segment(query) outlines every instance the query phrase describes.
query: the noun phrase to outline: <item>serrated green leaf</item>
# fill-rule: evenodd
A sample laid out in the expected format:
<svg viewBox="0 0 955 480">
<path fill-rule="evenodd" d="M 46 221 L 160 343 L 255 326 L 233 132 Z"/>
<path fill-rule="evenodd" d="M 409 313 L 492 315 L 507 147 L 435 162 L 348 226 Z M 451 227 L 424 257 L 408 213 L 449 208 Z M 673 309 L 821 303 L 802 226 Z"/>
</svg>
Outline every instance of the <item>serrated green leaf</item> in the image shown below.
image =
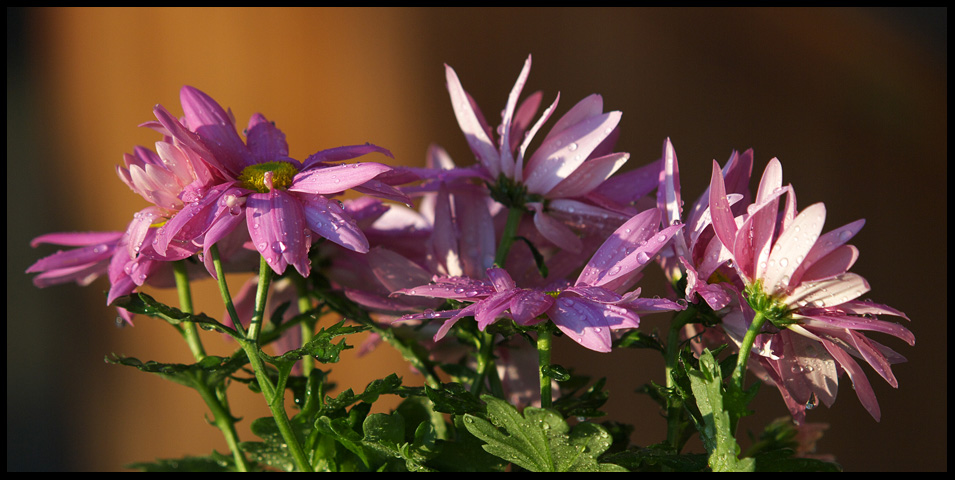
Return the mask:
<svg viewBox="0 0 955 480">
<path fill-rule="evenodd" d="M 156 374 L 168 380 L 193 388 L 202 384 L 214 387 L 244 366 L 248 361 L 244 355 L 237 355 L 233 357 L 225 357 L 209 356 L 195 364 L 173 364 L 150 361 L 145 362 L 133 357 L 121 357 L 114 354 L 104 358 L 107 363 L 133 367 L 144 372 Z"/>
<path fill-rule="evenodd" d="M 485 411 L 485 407 L 478 397 L 473 394 L 461 384 L 455 383 L 446 383 L 437 388 L 432 388 L 426 385 L 424 391 L 433 404 L 436 411 L 455 415 L 472 414 L 483 415 Z"/>
<path fill-rule="evenodd" d="M 485 442 L 484 450 L 506 461 L 535 472 L 580 471 L 626 471 L 617 465 L 600 463 L 597 459 L 611 444 L 612 438 L 607 431 L 598 425 L 585 422 L 577 425 L 572 431 L 556 410 L 526 407 L 522 416 L 513 406 L 500 399 L 486 395 L 481 398 L 486 402 L 488 421 L 473 415 L 464 415 L 465 426 L 469 432 Z"/>
<path fill-rule="evenodd" d="M 112 302 L 114 306 L 121 307 L 131 312 L 161 319 L 173 325 L 177 325 L 184 321 L 193 322 L 205 330 L 213 330 L 228 334 L 234 337 L 239 337 L 238 333 L 233 329 L 220 323 L 214 319 L 203 314 L 190 314 L 165 304 L 142 292 L 138 292 L 118 298 Z"/>
<path fill-rule="evenodd" d="M 693 370 L 688 373 L 694 399 L 703 421 L 698 427 L 704 446 L 709 454 L 708 461 L 710 468 L 714 471 L 754 471 L 756 462 L 751 458 L 738 459 L 740 449 L 733 435 L 732 424 L 729 413 L 724 409 L 724 397 L 721 370 L 712 353 L 706 349 L 699 357 L 699 370 Z"/>
</svg>

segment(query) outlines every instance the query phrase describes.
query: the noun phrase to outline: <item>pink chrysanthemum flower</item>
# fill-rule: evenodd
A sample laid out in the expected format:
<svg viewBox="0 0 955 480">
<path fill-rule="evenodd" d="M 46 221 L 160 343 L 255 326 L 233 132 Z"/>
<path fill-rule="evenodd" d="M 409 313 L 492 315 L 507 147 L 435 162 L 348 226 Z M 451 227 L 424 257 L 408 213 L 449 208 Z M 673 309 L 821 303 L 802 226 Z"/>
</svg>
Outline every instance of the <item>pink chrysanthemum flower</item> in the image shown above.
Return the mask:
<svg viewBox="0 0 955 480">
<path fill-rule="evenodd" d="M 685 224 L 686 228 L 676 232 L 670 246 L 662 252 L 659 258 L 664 272 L 674 286 L 682 279 L 686 280 L 685 299 L 694 303 L 698 294 L 713 310 L 719 310 L 730 304 L 731 296 L 724 288 L 718 274 L 712 284 L 708 280 L 722 268 L 727 270 L 726 259 L 718 254 L 723 247 L 711 226 L 711 220 L 708 209 L 709 203 L 709 190 L 704 191 L 690 208 L 684 220 L 677 156 L 671 141 L 668 137 L 664 143 L 657 195 L 657 205 L 664 213 L 664 225 Z M 751 148 L 742 154 L 734 151 L 720 172 L 729 191 L 727 198 L 731 204 L 743 205 L 749 195 L 748 185 L 753 163 L 753 152 Z"/>
<path fill-rule="evenodd" d="M 421 314 L 407 315 L 403 319 L 428 319 L 447 318 L 434 337 L 439 341 L 457 321 L 468 316 L 474 316 L 480 330 L 500 318 L 510 318 L 520 325 L 527 326 L 539 323 L 545 313 L 557 327 L 576 342 L 589 349 L 608 353 L 611 348 L 611 331 L 639 327 L 639 313 L 683 309 L 679 304 L 667 300 L 639 298 L 640 289 L 621 295 L 617 293 L 629 289 L 639 278 L 639 273 L 682 226 L 676 225 L 659 231 L 660 212 L 652 208 L 635 216 L 623 224 L 597 251 L 583 269 L 574 285 L 561 286 L 555 290 L 540 288 L 520 288 L 504 269 L 488 268 L 486 281 L 463 277 L 434 277 L 434 283 L 399 290 L 394 293 L 450 299 L 470 304 L 460 309 L 440 311 L 429 310 Z"/>
<path fill-rule="evenodd" d="M 379 163 L 332 164 L 374 152 L 392 156 L 388 150 L 370 144 L 340 147 L 321 151 L 300 162 L 289 157 L 284 134 L 261 114 L 253 114 L 245 131 L 246 142 L 239 137 L 233 116 L 206 94 L 188 85 L 180 91 L 184 114 L 184 125 L 158 105 L 156 110 L 159 120 L 172 136 L 197 151 L 225 180 L 209 189 L 202 197 L 187 205 L 160 230 L 155 243 L 155 249 L 163 255 L 173 238 L 191 238 L 202 242 L 207 269 L 214 275 L 208 250 L 245 221 L 254 246 L 275 272 L 282 274 L 290 263 L 305 277 L 311 272 L 308 257 L 312 232 L 352 250 L 366 253 L 368 249 L 367 239 L 338 201 L 329 197 L 353 188 L 365 187 L 367 191 L 402 197 L 397 191 L 374 181 L 375 177 L 392 168 Z"/>
<path fill-rule="evenodd" d="M 744 283 L 745 300 L 756 314 L 769 320 L 756 341 L 754 351 L 761 354 L 750 360 L 761 366 L 756 372 L 777 385 L 797 423 L 804 420 L 806 410 L 820 401 L 828 406 L 835 400 L 839 378 L 843 372 L 848 374 L 859 400 L 877 421 L 881 416 L 873 390 L 853 357 L 863 359 L 894 388 L 898 385 L 890 366 L 906 360 L 901 355 L 864 335 L 863 331 L 877 331 L 897 337 L 914 346 L 915 339 L 911 332 L 900 324 L 879 320 L 876 315 L 892 315 L 908 319 L 901 311 L 857 299 L 870 290 L 865 278 L 848 271 L 858 257 L 858 249 L 846 243 L 862 228 L 862 219 L 821 235 L 826 213 L 823 203 L 816 203 L 797 213 L 792 186 L 782 187 L 782 169 L 778 160 L 772 159 L 765 169 L 755 199 L 743 215 L 733 218 L 719 166 L 714 161 L 709 196 L 709 206 L 715 232 L 725 249 L 721 254 L 730 261 Z M 780 196 L 787 194 L 784 208 L 779 212 Z M 726 331 L 731 338 L 742 338 L 741 332 Z"/>
<path fill-rule="evenodd" d="M 607 224 L 612 220 L 618 225 L 628 218 L 611 210 L 581 200 L 621 167 L 629 158 L 629 153 L 610 153 L 616 140 L 621 113 L 616 111 L 604 113 L 602 97 L 596 94 L 584 98 L 558 120 L 536 150 L 528 156 L 528 148 L 536 133 L 549 118 L 556 107 L 559 95 L 536 122 L 530 125 L 541 101 L 542 92 L 534 92 L 518 106 L 518 99 L 529 74 L 531 61 L 529 56 L 508 98 L 496 139 L 479 108 L 463 87 L 454 70 L 446 65 L 446 80 L 456 118 L 472 151 L 485 171 L 496 200 L 515 204 L 508 207 L 534 210 L 534 223 L 543 236 L 561 248 L 576 252 L 582 249 L 580 240 L 567 224 L 585 217 L 593 223 Z"/>
</svg>

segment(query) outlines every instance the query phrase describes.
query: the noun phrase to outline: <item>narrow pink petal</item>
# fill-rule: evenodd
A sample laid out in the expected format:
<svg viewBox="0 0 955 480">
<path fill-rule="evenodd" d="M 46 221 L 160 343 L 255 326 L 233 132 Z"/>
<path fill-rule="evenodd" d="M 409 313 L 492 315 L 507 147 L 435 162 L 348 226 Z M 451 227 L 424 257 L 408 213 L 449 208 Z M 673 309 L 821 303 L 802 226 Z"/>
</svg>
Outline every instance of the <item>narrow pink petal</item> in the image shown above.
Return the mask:
<svg viewBox="0 0 955 480">
<path fill-rule="evenodd" d="M 501 171 L 499 154 L 493 143 L 484 129 L 472 105 L 468 96 L 455 72 L 451 67 L 446 65 L 446 76 L 447 86 L 457 121 L 472 151 L 480 163 L 486 167 L 493 178 L 497 178 Z"/>
<path fill-rule="evenodd" d="M 375 277 L 389 292 L 426 284 L 430 281 L 431 274 L 415 263 L 394 251 L 379 247 L 375 247 L 370 250 L 365 257 Z"/>
<path fill-rule="evenodd" d="M 618 110 L 600 115 L 589 117 L 564 130 L 561 134 L 552 136 L 544 141 L 527 163 L 524 182 L 530 193 L 546 194 L 559 183 L 577 169 L 598 145 L 610 134 L 620 121 L 621 114 Z"/>
<path fill-rule="evenodd" d="M 187 127 L 198 135 L 202 144 L 208 148 L 219 162 L 238 171 L 252 163 L 251 155 L 237 132 L 233 118 L 214 100 L 202 91 L 189 86 L 185 86 L 181 89 L 180 97 Z M 170 127 L 160 119 L 164 126 Z"/>
<path fill-rule="evenodd" d="M 874 391 L 860 366 L 856 363 L 850 355 L 837 346 L 833 345 L 828 342 L 823 343 L 832 356 L 847 373 L 852 383 L 857 396 L 864 407 L 876 421 L 880 421 L 881 413 Z"/>
<path fill-rule="evenodd" d="M 301 194 L 297 196 L 302 203 L 304 215 L 304 225 L 321 236 L 351 250 L 362 253 L 368 252 L 369 248 L 368 240 L 352 218 L 344 210 L 339 202 L 328 199 L 320 195 Z"/>
<path fill-rule="evenodd" d="M 511 139 L 511 124 L 520 94 L 529 75 L 531 64 L 531 56 L 529 55 L 524 64 L 518 78 L 509 95 L 502 117 L 501 129 L 500 133 L 501 137 L 499 146 L 501 171 L 508 178 L 514 178 L 514 159 L 510 149 Z"/>
<path fill-rule="evenodd" d="M 526 153 L 529 146 L 536 134 L 553 113 L 559 101 L 560 96 L 559 92 L 552 104 L 544 111 L 539 119 L 525 135 L 523 140 L 519 148 L 514 170 L 514 180 L 520 182 L 524 182 L 524 170 Z"/>
<path fill-rule="evenodd" d="M 545 138 L 545 141 L 553 136 L 558 135 L 562 133 L 573 126 L 585 121 L 590 118 L 598 116 L 603 113 L 603 100 L 601 95 L 597 94 L 591 94 L 581 100 L 577 103 L 555 123 L 551 130 Z"/>
<path fill-rule="evenodd" d="M 842 314 L 835 310 L 805 315 L 800 315 L 800 322 L 807 328 L 823 329 L 828 332 L 847 330 L 875 331 L 896 337 L 906 342 L 910 345 L 914 345 L 915 338 L 912 332 L 898 323 L 881 320 L 874 318 L 863 317 Z"/>
<path fill-rule="evenodd" d="M 833 251 L 842 246 L 857 234 L 865 223 L 864 219 L 860 219 L 821 235 L 812 248 L 806 255 L 804 260 L 794 273 L 791 282 L 797 283 L 804 277 L 804 273 L 818 261 L 829 255 Z"/>
<path fill-rule="evenodd" d="M 287 189 L 291 191 L 327 195 L 341 192 L 365 183 L 381 173 L 391 170 L 390 166 L 372 162 L 361 162 L 363 163 L 343 164 L 325 167 L 318 167 L 302 171 L 295 175 L 292 185 Z"/>
<path fill-rule="evenodd" d="M 542 206 L 538 203 L 533 219 L 535 225 L 538 231 L 548 240 L 563 249 L 576 253 L 582 251 L 583 245 L 579 237 L 567 226 L 542 211 Z"/>
<path fill-rule="evenodd" d="M 519 292 L 516 288 L 501 292 L 497 292 L 476 304 L 477 305 L 474 316 L 479 330 L 484 331 L 486 327 L 502 316 L 509 306 L 512 300 Z"/>
<path fill-rule="evenodd" d="M 454 202 L 459 234 L 458 244 L 461 264 L 464 275 L 475 277 L 481 277 L 487 269 L 493 266 L 497 245 L 494 231 L 493 220 L 486 201 L 486 194 L 462 189 L 454 193 Z"/>
<path fill-rule="evenodd" d="M 442 183 L 435 197 L 432 235 L 430 245 L 435 259 L 444 267 L 447 274 L 453 276 L 463 276 L 463 270 L 459 252 L 457 224 L 453 216 L 450 198 L 450 193 L 446 185 Z"/>
<path fill-rule="evenodd" d="M 173 240 L 191 241 L 203 234 L 208 228 L 215 217 L 220 197 L 227 194 L 235 182 L 230 182 L 215 186 L 207 191 L 206 195 L 194 202 L 188 203 L 175 215 L 161 227 L 158 228 L 156 237 L 153 246 L 157 253 L 164 256 L 168 247 Z"/>
<path fill-rule="evenodd" d="M 824 257 L 819 259 L 813 263 L 806 270 L 798 269 L 793 275 L 794 280 L 789 284 L 818 281 L 846 273 L 856 261 L 859 255 L 858 249 L 851 245 L 842 245 Z"/>
<path fill-rule="evenodd" d="M 545 197 L 551 198 L 566 198 L 583 196 L 596 188 L 624 165 L 630 157 L 629 153 L 614 153 L 603 157 L 588 159 L 566 178 L 558 183 Z"/>
<path fill-rule="evenodd" d="M 803 261 L 819 237 L 825 220 L 826 212 L 824 204 L 816 203 L 803 210 L 780 234 L 774 244 L 768 260 L 765 273 L 759 277 L 763 282 L 763 289 L 768 292 L 774 292 L 779 293 L 787 290 L 792 276 L 796 269 Z"/>
<path fill-rule="evenodd" d="M 711 180 L 709 190 L 709 211 L 713 226 L 717 236 L 722 244 L 732 251 L 736 241 L 737 231 L 737 227 L 727 199 L 722 173 L 717 162 L 714 159 L 712 169 Z M 748 274 L 753 272 L 745 272 Z"/>
<path fill-rule="evenodd" d="M 502 292 L 516 288 L 516 283 L 504 269 L 500 268 L 489 268 L 487 271 L 487 276 L 492 285 L 497 292 Z"/>
<path fill-rule="evenodd" d="M 356 145 L 337 147 L 320 151 L 309 156 L 303 163 L 303 170 L 308 170 L 326 162 L 340 162 L 348 160 L 371 153 L 377 152 L 385 155 L 390 158 L 394 158 L 393 154 L 387 149 L 368 143 L 361 145 Z"/>
<path fill-rule="evenodd" d="M 813 393 L 826 405 L 831 406 L 838 394 L 838 374 L 835 361 L 826 351 L 818 341 L 798 334 L 789 330 L 785 330 L 779 333 L 782 340 L 783 354 L 779 360 L 782 379 L 786 388 L 797 402 L 804 405 L 809 402 Z"/>
<path fill-rule="evenodd" d="M 274 207 L 271 197 L 272 193 L 253 193 L 248 196 L 246 204 L 246 220 L 252 243 L 261 256 L 265 259 L 268 265 L 278 274 L 284 273 L 287 263 L 282 254 L 283 248 L 276 244 L 279 242 L 277 232 L 274 226 L 276 222 L 275 218 L 281 213 L 273 211 Z"/>
<path fill-rule="evenodd" d="M 512 318 L 519 325 L 526 326 L 535 324 L 537 317 L 545 313 L 554 304 L 554 297 L 538 290 L 522 290 L 510 301 L 509 308 Z"/>
<path fill-rule="evenodd" d="M 547 312 L 549 317 L 561 331 L 574 341 L 589 349 L 600 352 L 610 352 L 612 344 L 609 325 L 597 307 L 590 303 L 577 298 L 567 297 L 559 297 Z"/>
<path fill-rule="evenodd" d="M 288 146 L 286 140 L 285 134 L 269 121 L 261 113 L 254 113 L 249 121 L 246 135 L 248 148 L 254 158 L 256 163 L 263 163 L 272 161 L 283 160 L 288 157 Z"/>
<path fill-rule="evenodd" d="M 117 242 L 123 236 L 124 232 L 58 232 L 41 235 L 33 239 L 30 244 L 34 248 L 41 244 L 51 244 L 67 246 L 87 246 L 97 244 L 108 244 Z"/>
<path fill-rule="evenodd" d="M 534 116 L 539 108 L 544 94 L 540 90 L 531 94 L 521 102 L 514 115 L 511 125 L 509 150 L 513 152 L 517 150 L 524 137 L 524 133 L 531 124 Z"/>
<path fill-rule="evenodd" d="M 669 137 L 664 141 L 663 163 L 663 167 L 660 173 L 661 178 L 660 185 L 657 192 L 657 207 L 664 213 L 663 220 L 665 225 L 671 225 L 677 222 L 682 222 L 682 200 L 680 194 L 680 186 L 678 160 L 673 146 Z"/>
<path fill-rule="evenodd" d="M 787 304 L 795 308 L 808 307 L 833 307 L 857 298 L 871 289 L 863 277 L 853 273 L 848 273 L 816 282 L 805 282 L 795 287 L 785 300 Z"/>
</svg>

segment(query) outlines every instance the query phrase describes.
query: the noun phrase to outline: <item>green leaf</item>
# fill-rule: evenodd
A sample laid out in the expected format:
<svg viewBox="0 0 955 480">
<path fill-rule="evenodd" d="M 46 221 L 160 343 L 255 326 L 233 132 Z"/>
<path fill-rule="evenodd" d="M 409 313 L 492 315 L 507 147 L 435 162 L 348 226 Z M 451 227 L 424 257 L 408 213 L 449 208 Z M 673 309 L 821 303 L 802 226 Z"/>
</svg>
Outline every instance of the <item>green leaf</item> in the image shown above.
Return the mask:
<svg viewBox="0 0 955 480">
<path fill-rule="evenodd" d="M 724 395 L 721 371 L 713 354 L 707 348 L 699 357 L 699 370 L 690 370 L 689 375 L 691 387 L 702 421 L 697 427 L 704 445 L 709 455 L 708 464 L 713 471 L 754 471 L 756 462 L 752 458 L 738 459 L 740 449 L 733 435 L 732 424 L 729 413 L 724 409 Z"/>
<path fill-rule="evenodd" d="M 321 363 L 335 363 L 339 361 L 339 355 L 342 350 L 353 348 L 345 344 L 343 340 L 336 345 L 331 342 L 335 337 L 349 335 L 367 330 L 366 326 L 345 326 L 343 320 L 338 323 L 327 328 L 322 329 L 314 335 L 314 337 L 301 348 L 289 351 L 280 356 L 265 358 L 271 363 L 275 364 L 291 362 L 293 363 L 305 356 L 311 356 Z"/>
<path fill-rule="evenodd" d="M 130 312 L 149 316 L 161 319 L 173 325 L 177 325 L 185 321 L 196 323 L 201 329 L 218 331 L 238 338 L 239 334 L 233 329 L 220 323 L 214 319 L 203 314 L 190 314 L 165 304 L 142 292 L 138 292 L 115 299 L 112 305 L 124 308 Z"/>
<path fill-rule="evenodd" d="M 670 445 L 660 444 L 644 448 L 631 449 L 606 456 L 604 460 L 623 466 L 630 471 L 653 472 L 673 471 L 678 472 L 701 472 L 707 470 L 707 454 L 678 454 Z"/>
<path fill-rule="evenodd" d="M 208 356 L 196 364 L 173 364 L 150 361 L 145 362 L 133 357 L 122 357 L 114 354 L 104 358 L 107 363 L 127 366 L 136 368 L 141 371 L 156 374 L 168 380 L 193 388 L 198 385 L 204 385 L 215 387 L 228 377 L 248 363 L 248 359 L 242 354 L 231 357 Z"/>
<path fill-rule="evenodd" d="M 597 462 L 598 456 L 608 449 L 612 441 L 611 435 L 599 425 L 584 422 L 577 425 L 572 431 L 557 411 L 526 406 L 523 416 L 512 406 L 500 399 L 486 395 L 481 397 L 487 404 L 487 416 L 490 421 L 471 415 L 465 415 L 464 419 L 467 430 L 486 443 L 482 448 L 487 452 L 530 471 L 541 472 L 576 471 L 624 471 L 621 466 Z"/>
<path fill-rule="evenodd" d="M 457 415 L 470 414 L 474 414 L 483 415 L 485 411 L 485 406 L 478 397 L 473 394 L 466 388 L 462 385 L 457 383 L 446 383 L 437 388 L 432 388 L 426 385 L 424 387 L 425 393 L 434 405 L 434 409 L 439 412 Z"/>
<path fill-rule="evenodd" d="M 236 471 L 233 458 L 214 451 L 211 455 L 205 457 L 193 456 L 188 456 L 177 459 L 158 459 L 153 462 L 138 462 L 126 465 L 127 468 L 139 470 L 143 472 L 229 472 Z"/>
</svg>

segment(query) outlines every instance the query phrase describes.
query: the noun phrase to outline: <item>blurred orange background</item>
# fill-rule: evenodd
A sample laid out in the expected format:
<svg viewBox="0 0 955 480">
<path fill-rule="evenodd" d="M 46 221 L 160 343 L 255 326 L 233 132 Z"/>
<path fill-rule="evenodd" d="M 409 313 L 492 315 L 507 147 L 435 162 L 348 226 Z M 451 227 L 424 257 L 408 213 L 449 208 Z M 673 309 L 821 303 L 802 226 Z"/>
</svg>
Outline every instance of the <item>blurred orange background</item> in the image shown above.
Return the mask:
<svg viewBox="0 0 955 480">
<path fill-rule="evenodd" d="M 755 148 L 757 178 L 770 157 L 779 157 L 803 207 L 822 200 L 828 206 L 827 230 L 864 216 L 868 223 L 854 242 L 862 254 L 853 270 L 869 279 L 872 299 L 907 312 L 918 343 L 913 349 L 894 338 L 876 338 L 910 359 L 894 369 L 901 387 L 895 391 L 867 368 L 883 411 L 877 424 L 857 401 L 847 380 L 834 408 L 812 411 L 809 420 L 832 425 L 817 446 L 852 471 L 947 470 L 947 51 L 947 9 L 313 9 L 46 8 L 8 10 L 7 153 L 7 299 L 7 469 L 12 470 L 121 471 L 130 462 L 228 451 L 219 432 L 204 421 L 207 410 L 195 392 L 128 368 L 103 363 L 110 352 L 165 362 L 191 361 L 181 337 L 161 322 L 140 317 L 134 328 L 114 328 L 115 311 L 104 304 L 105 279 L 84 290 L 71 285 L 36 290 L 24 270 L 56 248 L 30 249 L 29 239 L 52 231 L 121 230 L 145 202 L 116 178 L 114 167 L 136 145 L 152 146 L 158 135 L 136 125 L 152 119 L 152 106 L 158 103 L 180 115 L 179 87 L 192 84 L 233 110 L 241 129 L 254 112 L 262 112 L 287 134 L 292 156 L 301 159 L 320 149 L 369 142 L 391 149 L 395 164 L 422 165 L 428 144 L 439 143 L 462 165 L 473 158 L 455 121 L 444 83 L 443 63 L 454 67 L 466 88 L 493 122 L 529 52 L 534 61 L 525 93 L 543 89 L 547 103 L 560 91 L 559 115 L 590 92 L 603 94 L 606 109 L 624 112 L 618 151 L 631 152 L 630 168 L 658 159 L 664 139 L 670 137 L 679 155 L 684 198 L 691 203 L 708 182 L 711 160 L 725 161 L 732 149 Z M 665 426 L 651 400 L 632 391 L 650 380 L 662 383 L 662 361 L 651 352 L 634 350 L 599 354 L 559 341 L 552 360 L 595 377 L 608 376 L 608 418 L 635 425 L 634 443 L 647 446 L 665 438 Z M 360 390 L 371 380 L 396 372 L 412 385 L 421 384 L 393 350 L 384 347 L 359 360 L 351 349 L 331 371 L 339 387 Z M 252 440 L 248 422 L 269 413 L 262 398 L 234 385 L 230 397 L 242 440 Z M 741 430 L 756 429 L 787 412 L 774 389 L 764 388 Z M 212 282 L 195 283 L 196 309 L 217 317 L 223 311 Z M 234 346 L 204 332 L 209 353 L 227 354 Z M 667 319 L 646 317 L 646 328 L 662 328 Z M 174 292 L 147 290 L 173 304 Z M 234 292 L 245 278 L 229 277 Z"/>
</svg>

